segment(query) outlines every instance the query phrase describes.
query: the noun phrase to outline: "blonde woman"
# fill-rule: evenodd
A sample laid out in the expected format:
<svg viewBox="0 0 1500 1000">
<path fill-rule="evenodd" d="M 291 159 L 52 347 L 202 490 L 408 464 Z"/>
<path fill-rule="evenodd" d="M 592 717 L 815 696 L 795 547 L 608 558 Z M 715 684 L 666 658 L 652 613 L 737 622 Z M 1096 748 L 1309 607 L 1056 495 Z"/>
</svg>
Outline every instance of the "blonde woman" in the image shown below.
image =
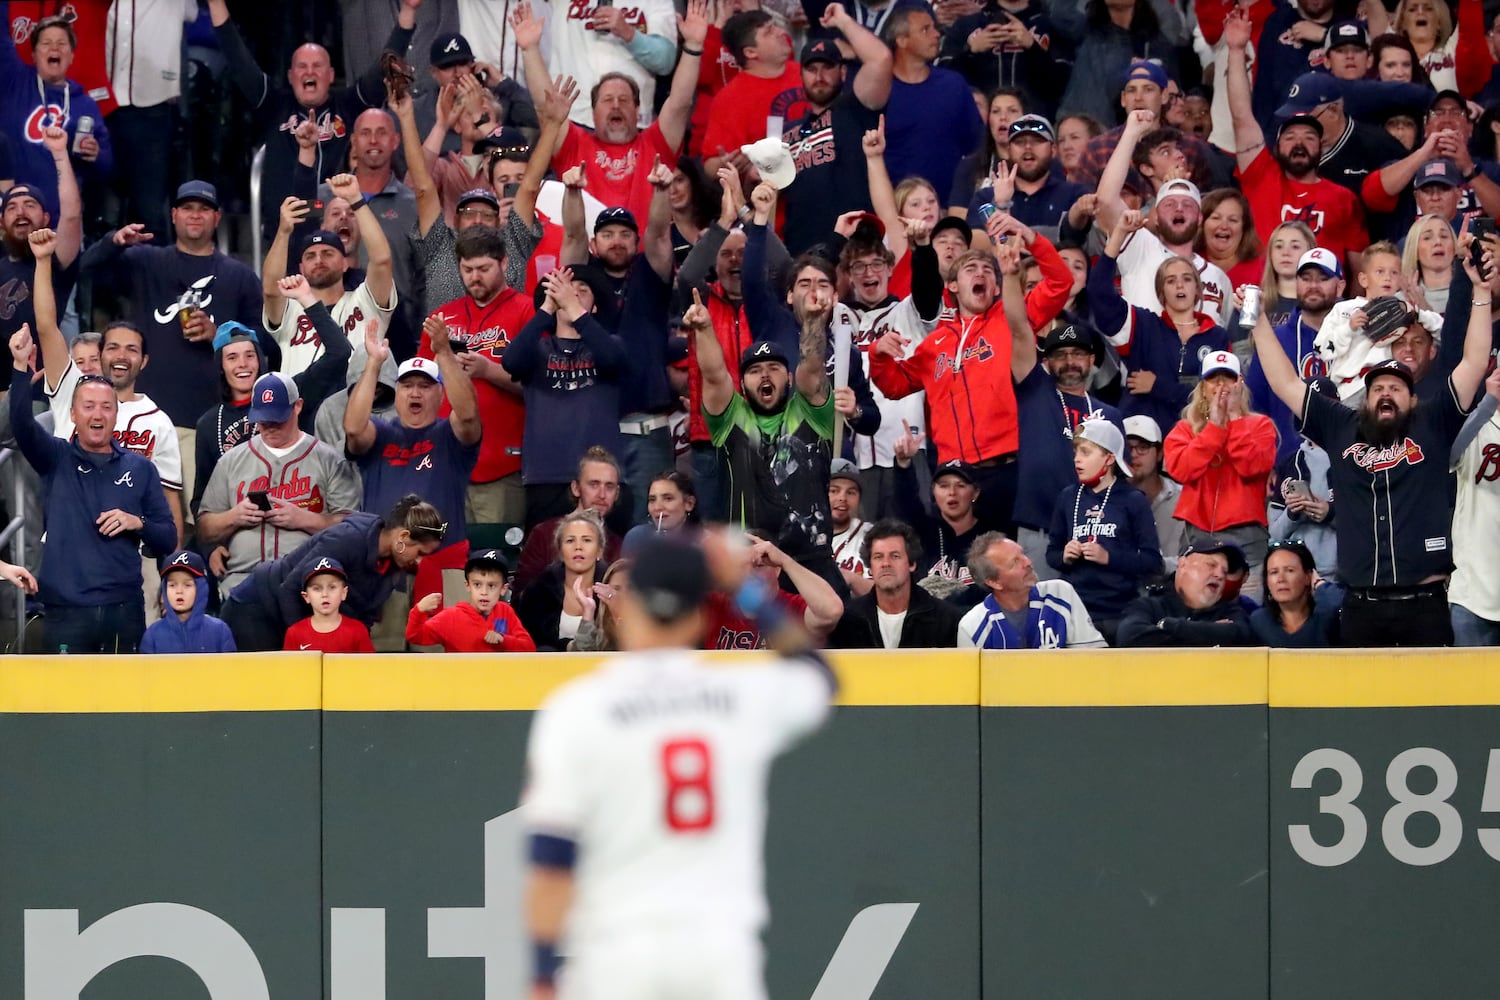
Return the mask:
<svg viewBox="0 0 1500 1000">
<path fill-rule="evenodd" d="M 1266 498 L 1268 477 L 1274 466 L 1277 448 L 1276 429 L 1269 417 L 1253 413 L 1237 357 L 1221 350 L 1204 356 L 1200 378 L 1178 422 L 1163 442 L 1167 473 L 1183 488 L 1173 517 L 1185 523 L 1184 542 L 1188 544 L 1227 540 L 1239 546 L 1251 567 L 1244 591 L 1258 602 L 1268 537 Z"/>
<path fill-rule="evenodd" d="M 629 588 L 629 575 L 632 559 L 622 558 L 610 565 L 599 582 L 585 590 L 581 577 L 575 581 L 576 592 L 585 612 L 574 639 L 568 645 L 568 651 L 585 652 L 619 651 L 620 647 L 616 609 L 620 607 L 619 596 Z"/>
<path fill-rule="evenodd" d="M 1443 0 L 1401 0 L 1392 16 L 1387 15 L 1382 4 L 1363 4 L 1360 9 L 1369 13 L 1369 33 L 1372 39 L 1391 31 L 1408 38 L 1435 91 L 1452 91 L 1468 94 L 1476 93 L 1487 83 L 1492 62 L 1487 43 L 1483 6 L 1479 4 L 1459 4 L 1459 23 L 1455 25 L 1448 3 Z"/>
<path fill-rule="evenodd" d="M 1264 271 L 1261 278 L 1262 298 L 1262 311 L 1273 327 L 1286 322 L 1296 306 L 1297 266 L 1302 255 L 1318 245 L 1312 230 L 1302 221 L 1287 221 L 1275 227 L 1266 242 Z"/>
<path fill-rule="evenodd" d="M 528 585 L 516 605 L 516 610 L 540 651 L 565 649 L 569 640 L 576 636 L 587 612 L 582 595 L 591 592 L 596 581 L 602 577 L 603 567 L 599 562 L 605 552 L 606 534 L 600 514 L 590 508 L 569 513 L 558 521 L 553 537 L 555 558 L 542 574 Z"/>
<path fill-rule="evenodd" d="M 1408 291 L 1408 296 L 1414 306 L 1441 314 L 1445 313 L 1457 252 L 1457 242 L 1451 226 L 1447 221 L 1435 215 L 1426 215 L 1419 218 L 1408 230 L 1402 254 L 1402 270 L 1412 284 Z"/>
</svg>

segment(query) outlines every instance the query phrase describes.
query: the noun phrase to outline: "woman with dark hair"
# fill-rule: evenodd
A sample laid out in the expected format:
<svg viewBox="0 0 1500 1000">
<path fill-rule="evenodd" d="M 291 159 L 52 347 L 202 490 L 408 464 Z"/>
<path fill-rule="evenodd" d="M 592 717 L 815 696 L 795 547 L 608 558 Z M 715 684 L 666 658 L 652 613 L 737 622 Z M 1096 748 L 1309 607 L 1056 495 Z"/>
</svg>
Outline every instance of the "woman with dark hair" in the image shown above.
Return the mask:
<svg viewBox="0 0 1500 1000">
<path fill-rule="evenodd" d="M 305 579 L 324 559 L 340 562 L 347 577 L 348 593 L 341 612 L 372 627 L 401 575 L 414 574 L 423 557 L 440 549 L 447 526 L 437 509 L 412 493 L 399 500 L 385 517 L 360 510 L 347 515 L 344 520 L 316 534 L 286 556 L 260 564 L 232 592 L 223 605 L 221 618 L 231 627 L 239 651 L 281 650 L 287 628 L 310 614 L 302 595 Z"/>
<path fill-rule="evenodd" d="M 1251 615 L 1250 624 L 1258 644 L 1276 648 L 1326 648 L 1336 645 L 1335 634 L 1338 618 L 1337 588 L 1320 584 L 1315 571 L 1314 556 L 1300 540 L 1282 540 L 1270 543 L 1264 565 L 1266 604 Z"/>
<path fill-rule="evenodd" d="M 722 192 L 716 179 L 708 177 L 700 160 L 684 155 L 678 161 L 668 188 L 668 199 L 672 214 L 672 226 L 671 235 L 675 266 L 680 267 L 704 230 L 710 226 L 719 212 Z"/>
<path fill-rule="evenodd" d="M 1090 115 L 1083 113 L 1071 113 L 1063 116 L 1057 123 L 1057 149 L 1056 158 L 1061 164 L 1064 174 L 1070 174 L 1077 170 L 1080 164 L 1085 150 L 1090 140 L 1102 134 L 1105 130 L 1102 124 Z"/>
<path fill-rule="evenodd" d="M 1379 81 L 1414 83 L 1426 87 L 1431 87 L 1431 81 L 1412 43 L 1402 35 L 1386 34 L 1373 39 L 1371 46 L 1371 60 Z"/>
<path fill-rule="evenodd" d="M 1191 41 L 1190 30 L 1176 6 L 1166 0 L 1136 0 L 1133 4 L 1116 0 L 1089 0 L 1085 9 L 1087 27 L 1076 51 L 1073 71 L 1059 107 L 1069 112 L 1084 112 L 1102 122 L 1117 121 L 1121 113 L 1119 102 L 1123 79 L 1132 59 L 1145 59 L 1160 63 L 1172 79 L 1179 79 L 1178 49 Z"/>
<path fill-rule="evenodd" d="M 1240 191 L 1230 188 L 1220 188 L 1203 196 L 1201 210 L 1202 222 L 1194 249 L 1211 263 L 1217 265 L 1229 276 L 1232 287 L 1261 284 L 1264 274 L 1264 265 L 1261 256 L 1261 245 L 1254 226 L 1248 201 Z"/>
<path fill-rule="evenodd" d="M 649 484 L 647 500 L 648 523 L 632 527 L 622 543 L 621 552 L 628 555 L 648 537 L 657 534 L 686 534 L 691 537 L 697 530 L 700 520 L 696 490 L 692 477 L 676 469 L 671 469 L 658 474 Z"/>
<path fill-rule="evenodd" d="M 1008 142 L 1010 125 L 1027 112 L 1021 91 L 1014 87 L 1002 86 L 992 91 L 988 98 L 987 128 L 985 139 L 978 150 L 962 159 L 957 166 L 950 189 L 947 214 L 966 219 L 970 202 L 975 193 L 990 182 L 990 178 L 998 165 L 1009 160 Z"/>
</svg>

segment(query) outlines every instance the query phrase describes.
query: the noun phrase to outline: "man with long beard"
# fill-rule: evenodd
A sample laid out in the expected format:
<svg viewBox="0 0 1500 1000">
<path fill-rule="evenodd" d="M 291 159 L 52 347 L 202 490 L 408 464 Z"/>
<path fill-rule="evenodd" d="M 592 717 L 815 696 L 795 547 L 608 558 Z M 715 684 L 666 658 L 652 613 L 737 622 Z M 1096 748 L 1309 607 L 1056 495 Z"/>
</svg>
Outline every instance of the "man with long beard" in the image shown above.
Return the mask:
<svg viewBox="0 0 1500 1000">
<path fill-rule="evenodd" d="M 1362 205 L 1347 187 L 1319 176 L 1324 124 L 1316 115 L 1297 113 L 1279 122 L 1274 154 L 1267 146 L 1265 133 L 1252 112 L 1249 72 L 1246 57 L 1251 31 L 1249 19 L 1241 12 L 1232 12 L 1225 22 L 1225 41 L 1228 47 L 1225 83 L 1235 134 L 1236 160 L 1258 235 L 1267 243 L 1274 228 L 1285 221 L 1304 220 L 1317 236 L 1319 245 L 1333 251 L 1348 268 L 1350 255 L 1361 251 L 1369 244 Z"/>
<path fill-rule="evenodd" d="M 1449 495 L 1450 485 L 1447 457 L 1487 369 L 1492 327 L 1493 283 L 1482 281 L 1465 254 L 1464 265 L 1476 289 L 1460 360 L 1439 399 L 1418 404 L 1412 370 L 1394 358 L 1371 368 L 1365 376 L 1366 398 L 1357 412 L 1307 389 L 1263 315 L 1254 330 L 1255 347 L 1268 382 L 1282 402 L 1299 415 L 1302 434 L 1328 452 L 1331 463 L 1329 482 L 1340 503 L 1336 527 L 1339 577 L 1350 588 L 1341 619 L 1345 644 L 1371 647 L 1452 645 L 1453 638 L 1445 585 L 1453 564 L 1448 506 L 1434 500 Z"/>
</svg>

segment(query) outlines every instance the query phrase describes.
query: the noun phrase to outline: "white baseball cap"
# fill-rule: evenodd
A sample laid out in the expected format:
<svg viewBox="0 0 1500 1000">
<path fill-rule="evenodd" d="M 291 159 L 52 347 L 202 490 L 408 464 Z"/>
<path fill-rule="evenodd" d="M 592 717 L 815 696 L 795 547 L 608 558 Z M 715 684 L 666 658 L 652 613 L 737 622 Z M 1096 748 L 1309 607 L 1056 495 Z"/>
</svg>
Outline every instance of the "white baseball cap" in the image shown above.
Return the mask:
<svg viewBox="0 0 1500 1000">
<path fill-rule="evenodd" d="M 1163 435 L 1159 425 L 1153 418 L 1145 415 L 1135 415 L 1126 418 L 1123 422 L 1126 437 L 1135 437 L 1157 445 L 1163 442 Z"/>
<path fill-rule="evenodd" d="M 1327 276 L 1338 278 L 1343 278 L 1342 268 L 1337 255 L 1325 248 L 1319 247 L 1314 247 L 1303 254 L 1298 261 L 1296 273 L 1300 273 L 1304 267 L 1315 266 L 1324 271 Z"/>
<path fill-rule="evenodd" d="M 1180 177 L 1167 182 L 1158 189 L 1155 201 L 1159 203 L 1167 197 L 1173 195 L 1184 195 L 1188 197 L 1201 207 L 1202 198 L 1200 189 L 1191 181 Z"/>
<path fill-rule="evenodd" d="M 1103 417 L 1091 416 L 1079 424 L 1074 432 L 1074 441 L 1086 440 L 1113 454 L 1118 470 L 1128 478 L 1132 471 L 1128 463 L 1128 456 L 1123 435 L 1113 423 Z"/>
<path fill-rule="evenodd" d="M 742 146 L 741 150 L 756 168 L 762 180 L 782 191 L 792 183 L 796 175 L 796 170 L 789 146 L 779 138 L 769 137 Z"/>
<path fill-rule="evenodd" d="M 1205 355 L 1202 362 L 1201 378 L 1206 378 L 1212 374 L 1224 371 L 1230 372 L 1238 379 L 1241 374 L 1241 366 L 1238 358 L 1232 353 L 1228 351 L 1216 351 Z"/>
<path fill-rule="evenodd" d="M 442 384 L 443 378 L 438 365 L 434 360 L 420 357 L 414 357 L 400 364 L 397 374 L 397 381 L 412 373 L 424 374 L 438 384 Z"/>
</svg>

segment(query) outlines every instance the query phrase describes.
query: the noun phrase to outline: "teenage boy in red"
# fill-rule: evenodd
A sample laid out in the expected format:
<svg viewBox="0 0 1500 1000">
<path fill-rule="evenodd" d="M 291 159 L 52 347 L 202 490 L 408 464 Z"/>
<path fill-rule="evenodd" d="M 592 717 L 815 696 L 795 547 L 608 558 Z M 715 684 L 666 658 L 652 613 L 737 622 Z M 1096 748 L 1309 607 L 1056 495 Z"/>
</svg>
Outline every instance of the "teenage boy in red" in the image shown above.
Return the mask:
<svg viewBox="0 0 1500 1000">
<path fill-rule="evenodd" d="M 510 605 L 502 600 L 506 585 L 507 565 L 499 550 L 487 549 L 471 553 L 465 565 L 465 584 L 470 599 L 438 612 L 443 596 L 439 593 L 429 594 L 414 606 L 409 615 L 406 634 L 407 641 L 418 645 L 442 645 L 446 652 L 535 652 L 535 643 Z"/>
</svg>

